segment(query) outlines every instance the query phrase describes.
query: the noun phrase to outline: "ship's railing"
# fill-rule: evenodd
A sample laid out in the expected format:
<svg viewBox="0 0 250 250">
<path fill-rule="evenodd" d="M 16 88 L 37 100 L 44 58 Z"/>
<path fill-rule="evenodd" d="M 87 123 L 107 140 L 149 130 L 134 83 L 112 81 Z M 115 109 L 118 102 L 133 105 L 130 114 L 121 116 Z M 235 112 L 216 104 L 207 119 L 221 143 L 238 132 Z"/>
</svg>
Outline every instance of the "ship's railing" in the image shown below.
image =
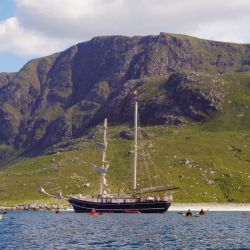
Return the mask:
<svg viewBox="0 0 250 250">
<path fill-rule="evenodd" d="M 94 198 L 84 197 L 78 196 L 77 199 L 79 199 L 90 202 L 108 203 L 126 203 L 143 202 L 155 202 L 166 201 L 170 202 L 172 201 L 172 197 L 170 196 L 166 196 L 162 198 L 163 197 L 152 197 L 134 198 L 125 198 L 107 197 L 100 197 Z"/>
</svg>

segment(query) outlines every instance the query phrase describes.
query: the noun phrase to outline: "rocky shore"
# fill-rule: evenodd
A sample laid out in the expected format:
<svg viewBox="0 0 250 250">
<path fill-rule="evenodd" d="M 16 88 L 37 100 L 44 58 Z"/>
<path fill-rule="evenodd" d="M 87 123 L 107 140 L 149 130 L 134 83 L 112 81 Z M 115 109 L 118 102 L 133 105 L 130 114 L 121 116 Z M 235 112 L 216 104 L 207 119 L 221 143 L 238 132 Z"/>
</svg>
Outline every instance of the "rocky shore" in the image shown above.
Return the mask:
<svg viewBox="0 0 250 250">
<path fill-rule="evenodd" d="M 185 211 L 189 209 L 190 209 L 194 211 L 198 211 L 202 209 L 212 211 L 250 211 L 250 204 L 248 203 L 230 203 L 232 204 L 224 203 L 174 203 L 170 206 L 169 211 Z M 39 204 L 34 203 L 30 204 L 20 204 L 16 206 L 10 207 L 4 206 L 0 206 L 0 211 L 13 211 L 17 210 L 24 211 L 55 211 L 59 209 L 59 210 L 63 211 L 72 210 L 71 206 L 55 204 Z"/>
<path fill-rule="evenodd" d="M 37 204 L 33 203 L 31 204 L 20 204 L 16 206 L 8 206 L 10 207 L 4 206 L 0 206 L 0 212 L 1 210 L 8 211 L 13 211 L 17 210 L 24 211 L 55 211 L 59 209 L 60 210 L 65 210 L 73 208 L 71 206 L 51 204 Z"/>
</svg>

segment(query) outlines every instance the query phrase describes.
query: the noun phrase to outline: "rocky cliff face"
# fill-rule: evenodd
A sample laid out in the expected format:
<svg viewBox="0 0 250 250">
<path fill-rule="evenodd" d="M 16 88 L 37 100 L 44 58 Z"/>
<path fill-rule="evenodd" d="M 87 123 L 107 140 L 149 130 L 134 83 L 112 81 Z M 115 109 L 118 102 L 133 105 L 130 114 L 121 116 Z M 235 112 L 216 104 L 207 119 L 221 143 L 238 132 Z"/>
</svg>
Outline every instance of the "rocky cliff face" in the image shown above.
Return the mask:
<svg viewBox="0 0 250 250">
<path fill-rule="evenodd" d="M 190 120 L 197 121 L 202 121 L 214 112 L 218 112 L 222 109 L 224 97 L 227 95 L 228 84 L 220 79 L 215 75 L 235 71 L 250 71 L 250 45 L 243 45 L 208 41 L 186 36 L 161 33 L 159 36 L 131 37 L 114 36 L 108 37 L 97 37 L 87 42 L 76 45 L 60 53 L 30 61 L 19 72 L 11 74 L 0 73 L 0 145 L 5 148 L 11 148 L 10 152 L 21 149 L 38 149 L 42 150 L 63 140 L 77 137 L 83 133 L 86 128 L 97 124 L 106 116 L 113 122 L 119 123 L 131 120 L 133 102 L 137 97 L 140 102 L 140 114 L 142 122 L 146 124 L 169 124 L 180 125 Z M 132 94 L 136 89 L 138 93 L 136 97 Z"/>
</svg>

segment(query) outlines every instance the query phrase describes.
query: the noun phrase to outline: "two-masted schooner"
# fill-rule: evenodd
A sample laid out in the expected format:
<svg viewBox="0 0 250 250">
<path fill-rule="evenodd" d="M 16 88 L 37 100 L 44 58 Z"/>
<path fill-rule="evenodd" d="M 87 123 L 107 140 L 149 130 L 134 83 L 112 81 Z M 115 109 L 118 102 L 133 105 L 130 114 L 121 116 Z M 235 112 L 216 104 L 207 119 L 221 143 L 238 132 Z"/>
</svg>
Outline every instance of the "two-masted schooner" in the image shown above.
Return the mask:
<svg viewBox="0 0 250 250">
<path fill-rule="evenodd" d="M 99 195 L 94 198 L 87 198 L 80 196 L 71 196 L 67 198 L 73 207 L 76 212 L 84 213 L 94 211 L 102 213 L 163 213 L 167 211 L 171 204 L 171 198 L 166 196 L 160 197 L 154 198 L 156 197 L 145 196 L 145 193 L 151 193 L 153 192 L 170 190 L 172 189 L 165 186 L 161 186 L 148 188 L 137 189 L 137 172 L 138 150 L 138 104 L 136 100 L 135 104 L 134 119 L 134 149 L 133 172 L 133 177 L 132 194 L 129 196 L 113 196 L 107 195 L 104 191 L 104 186 L 106 182 L 106 174 L 108 170 L 109 166 L 106 160 L 106 155 L 108 143 L 107 138 L 107 119 L 104 120 L 103 133 L 102 156 L 102 164 L 100 167 L 96 166 L 91 167 L 97 172 L 100 173 L 100 190 Z"/>
</svg>

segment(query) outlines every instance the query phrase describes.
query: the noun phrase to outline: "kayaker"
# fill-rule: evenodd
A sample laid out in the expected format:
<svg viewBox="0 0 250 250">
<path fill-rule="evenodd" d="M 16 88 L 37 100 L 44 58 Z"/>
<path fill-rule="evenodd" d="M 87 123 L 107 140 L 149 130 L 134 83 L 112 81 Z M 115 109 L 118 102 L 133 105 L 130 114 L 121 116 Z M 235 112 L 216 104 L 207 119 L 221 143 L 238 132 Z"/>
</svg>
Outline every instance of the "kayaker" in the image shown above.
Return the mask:
<svg viewBox="0 0 250 250">
<path fill-rule="evenodd" d="M 202 208 L 199 213 L 199 215 L 205 215 L 206 213 Z"/>
<path fill-rule="evenodd" d="M 186 216 L 192 216 L 192 213 L 190 209 L 189 209 L 186 214 Z"/>
<path fill-rule="evenodd" d="M 92 209 L 91 212 L 91 214 L 97 214 L 96 210 L 94 209 Z"/>
</svg>

